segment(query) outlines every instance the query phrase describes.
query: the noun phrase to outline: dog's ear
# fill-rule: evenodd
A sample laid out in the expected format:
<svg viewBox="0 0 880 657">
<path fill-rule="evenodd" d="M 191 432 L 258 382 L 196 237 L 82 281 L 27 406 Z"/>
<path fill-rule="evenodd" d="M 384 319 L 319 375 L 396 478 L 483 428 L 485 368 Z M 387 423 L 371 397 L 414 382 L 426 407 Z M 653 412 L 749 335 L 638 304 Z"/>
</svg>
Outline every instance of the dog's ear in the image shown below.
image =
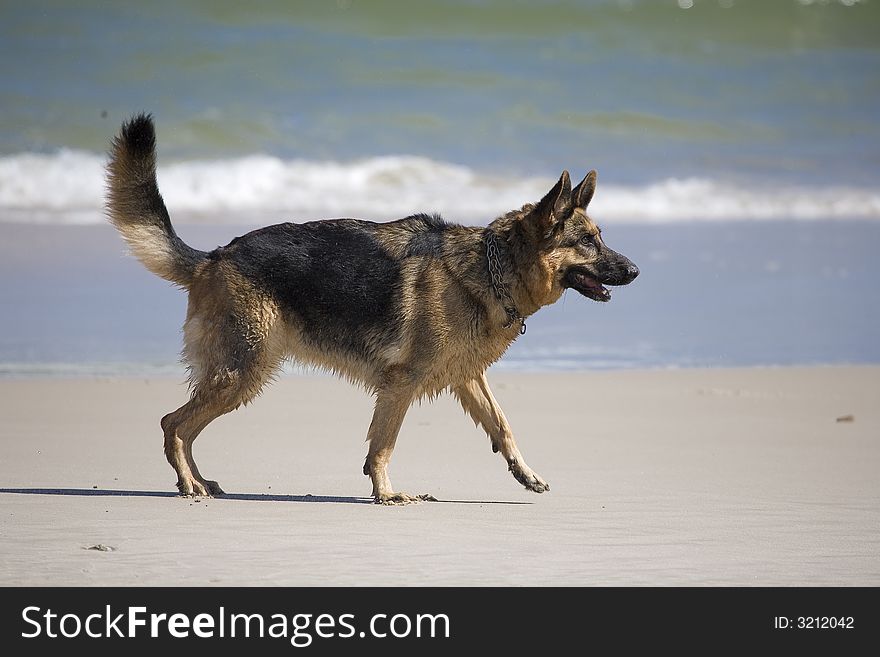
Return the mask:
<svg viewBox="0 0 880 657">
<path fill-rule="evenodd" d="M 535 207 L 532 212 L 532 216 L 542 236 L 549 235 L 557 224 L 564 221 L 572 211 L 571 198 L 571 185 L 569 173 L 565 170 L 556 184 Z"/>
<path fill-rule="evenodd" d="M 579 184 L 575 188 L 572 192 L 572 198 L 573 206 L 585 210 L 589 204 L 595 191 L 597 176 L 596 170 L 591 170 Z"/>
</svg>

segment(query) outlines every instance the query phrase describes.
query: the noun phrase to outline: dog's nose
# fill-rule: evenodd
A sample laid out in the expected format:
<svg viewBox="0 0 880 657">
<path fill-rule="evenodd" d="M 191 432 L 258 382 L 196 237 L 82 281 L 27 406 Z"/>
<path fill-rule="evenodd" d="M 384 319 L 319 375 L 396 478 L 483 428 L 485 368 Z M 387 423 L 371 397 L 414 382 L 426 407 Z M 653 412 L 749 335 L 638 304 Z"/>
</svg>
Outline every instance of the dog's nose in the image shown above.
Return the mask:
<svg viewBox="0 0 880 657">
<path fill-rule="evenodd" d="M 627 273 L 630 279 L 630 280 L 634 280 L 638 276 L 640 272 L 639 268 L 635 264 L 630 263 L 627 267 Z"/>
</svg>

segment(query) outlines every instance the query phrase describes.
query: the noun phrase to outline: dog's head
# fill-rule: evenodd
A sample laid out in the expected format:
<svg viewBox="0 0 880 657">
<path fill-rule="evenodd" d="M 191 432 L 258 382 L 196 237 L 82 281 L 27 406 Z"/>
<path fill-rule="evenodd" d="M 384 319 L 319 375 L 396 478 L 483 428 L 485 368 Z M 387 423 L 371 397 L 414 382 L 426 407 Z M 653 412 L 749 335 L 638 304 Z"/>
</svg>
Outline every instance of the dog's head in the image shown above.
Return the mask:
<svg viewBox="0 0 880 657">
<path fill-rule="evenodd" d="M 585 212 L 595 192 L 597 173 L 593 170 L 572 190 L 568 172 L 564 171 L 558 182 L 543 199 L 522 217 L 540 261 L 546 301 L 552 302 L 568 287 L 593 300 L 607 302 L 612 297 L 606 286 L 619 286 L 629 284 L 639 273 L 639 269 L 629 259 L 606 246 L 599 228 Z"/>
</svg>

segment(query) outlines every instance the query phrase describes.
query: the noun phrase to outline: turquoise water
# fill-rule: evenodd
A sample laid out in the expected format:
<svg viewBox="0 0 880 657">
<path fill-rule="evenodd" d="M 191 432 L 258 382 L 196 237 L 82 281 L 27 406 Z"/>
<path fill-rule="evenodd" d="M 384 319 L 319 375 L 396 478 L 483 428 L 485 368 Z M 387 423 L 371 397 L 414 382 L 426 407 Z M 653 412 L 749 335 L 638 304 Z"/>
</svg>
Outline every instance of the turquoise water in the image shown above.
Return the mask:
<svg viewBox="0 0 880 657">
<path fill-rule="evenodd" d="M 168 175 L 174 199 L 191 222 L 228 211 L 256 224 L 273 211 L 312 217 L 336 211 L 374 217 L 405 210 L 406 201 L 457 213 L 462 220 L 479 221 L 513 201 L 524 202 L 565 167 L 579 174 L 597 167 L 603 182 L 620 192 L 602 206 L 609 218 L 644 220 L 700 219 L 699 211 L 714 202 L 707 218 L 880 217 L 877 171 L 880 154 L 880 3 L 779 0 L 698 0 L 684 10 L 673 0 L 552 2 L 485 0 L 442 2 L 151 2 L 147 3 L 39 2 L 3 3 L 0 43 L 0 218 L 17 221 L 100 222 L 100 166 L 106 143 L 123 119 L 140 109 L 154 112 L 159 128 L 161 164 L 183 164 Z M 336 174 L 338 186 L 354 185 L 352 201 L 327 201 L 328 191 L 301 182 L 310 177 L 325 181 Z M 263 156 L 271 171 L 244 165 L 230 185 L 229 166 L 248 156 Z M 365 177 L 388 188 L 378 199 L 356 187 Z M 467 202 L 456 205 L 447 199 L 463 190 Z M 641 202 L 646 192 L 655 193 L 651 206 Z M 319 165 L 336 164 L 332 174 Z"/>
</svg>

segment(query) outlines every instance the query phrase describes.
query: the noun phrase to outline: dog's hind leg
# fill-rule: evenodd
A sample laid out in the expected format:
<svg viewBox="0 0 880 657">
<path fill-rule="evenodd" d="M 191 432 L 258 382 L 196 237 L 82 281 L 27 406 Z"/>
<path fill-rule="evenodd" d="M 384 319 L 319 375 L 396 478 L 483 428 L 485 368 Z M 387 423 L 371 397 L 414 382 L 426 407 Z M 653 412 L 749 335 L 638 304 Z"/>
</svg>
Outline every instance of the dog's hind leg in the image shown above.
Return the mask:
<svg viewBox="0 0 880 657">
<path fill-rule="evenodd" d="M 413 388 L 404 375 L 394 374 L 386 377 L 386 383 L 378 391 L 372 420 L 368 432 L 369 449 L 365 462 L 363 472 L 371 478 L 373 488 L 372 495 L 378 504 L 404 504 L 426 500 L 435 500 L 431 495 L 411 495 L 400 492 L 394 492 L 387 472 L 387 468 L 402 424 L 406 413 L 413 400 Z"/>
<path fill-rule="evenodd" d="M 223 371 L 196 383 L 190 401 L 175 411 L 162 418 L 161 424 L 164 433 L 166 458 L 178 474 L 177 486 L 182 495 L 220 495 L 224 492 L 216 481 L 208 480 L 201 475 L 192 454 L 193 443 L 204 428 L 216 418 L 235 409 L 253 399 L 259 392 L 266 377 L 261 377 L 259 369 L 251 368 Z"/>
<path fill-rule="evenodd" d="M 164 449 L 166 457 L 178 476 L 177 487 L 182 495 L 210 495 L 223 494 L 218 482 L 206 480 L 201 474 L 192 457 L 192 443 L 201 431 L 215 418 L 234 409 L 236 405 L 231 402 L 233 396 L 227 386 L 206 383 L 197 385 L 194 389 L 190 401 L 162 418 L 161 423 L 164 435 Z"/>
<path fill-rule="evenodd" d="M 484 374 L 461 385 L 454 386 L 452 390 L 466 412 L 477 424 L 481 425 L 491 439 L 493 452 L 500 451 L 508 463 L 509 469 L 515 479 L 529 490 L 539 493 L 551 490 L 549 485 L 527 465 L 518 448 L 506 417 L 492 393 Z"/>
<path fill-rule="evenodd" d="M 185 357 L 191 367 L 192 394 L 189 402 L 162 418 L 161 424 L 164 434 L 166 457 L 178 475 L 177 487 L 183 495 L 218 495 L 224 493 L 218 483 L 203 477 L 193 457 L 193 443 L 205 427 L 216 418 L 247 403 L 259 394 L 265 382 L 276 372 L 282 356 L 280 346 L 273 341 L 272 315 L 266 319 L 257 312 L 224 315 L 217 312 L 225 321 L 206 321 L 192 312 L 185 326 Z"/>
</svg>

